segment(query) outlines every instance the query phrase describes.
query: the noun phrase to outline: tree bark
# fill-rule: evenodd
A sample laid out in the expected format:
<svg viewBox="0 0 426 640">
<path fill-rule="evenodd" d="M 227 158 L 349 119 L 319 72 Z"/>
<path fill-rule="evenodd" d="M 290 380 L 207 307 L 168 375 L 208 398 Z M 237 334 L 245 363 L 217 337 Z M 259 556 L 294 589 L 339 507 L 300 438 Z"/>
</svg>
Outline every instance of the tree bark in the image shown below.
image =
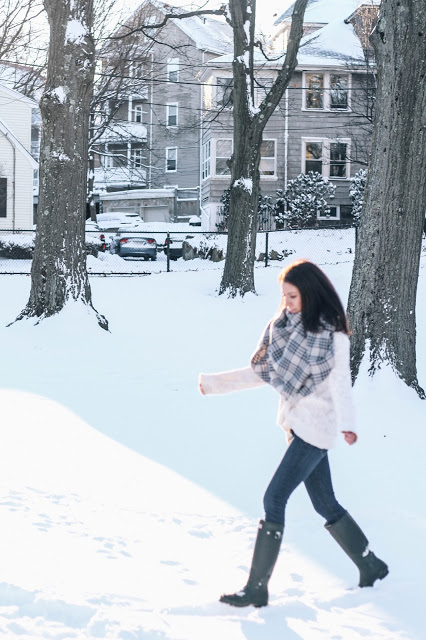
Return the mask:
<svg viewBox="0 0 426 640">
<path fill-rule="evenodd" d="M 36 239 L 31 274 L 31 291 L 28 303 L 18 319 L 35 316 L 41 319 L 59 312 L 69 300 L 81 301 L 92 308 L 91 291 L 86 268 L 85 227 L 89 116 L 94 74 L 94 49 L 92 33 L 93 15 L 93 0 L 43 0 L 50 26 L 50 38 L 47 80 L 40 104 L 42 119 L 42 133 L 40 163 L 40 195 Z M 103 328 L 107 328 L 107 321 L 97 313 L 98 322 Z"/>
<path fill-rule="evenodd" d="M 378 88 L 370 165 L 359 229 L 348 307 L 351 330 L 351 362 L 353 378 L 357 375 L 368 342 L 369 345 L 370 369 L 372 375 L 384 363 L 390 363 L 396 373 L 424 399 L 425 395 L 418 383 L 416 367 L 416 323 L 415 308 L 421 249 L 422 232 L 426 207 L 426 82 L 426 5 L 424 0 L 382 0 L 380 18 L 372 37 L 378 68 Z"/>
<path fill-rule="evenodd" d="M 233 101 L 234 147 L 231 165 L 230 211 L 228 223 L 228 235 L 226 259 L 219 294 L 227 293 L 231 297 L 255 291 L 254 278 L 254 269 L 260 177 L 259 169 L 260 159 L 260 148 L 264 129 L 289 84 L 297 63 L 296 57 L 300 41 L 303 34 L 303 17 L 308 0 L 297 0 L 293 13 L 288 47 L 283 64 L 271 89 L 260 106 L 255 108 L 253 87 L 254 69 L 253 53 L 256 0 L 230 0 L 228 22 L 232 25 L 234 36 L 233 85 Z"/>
</svg>

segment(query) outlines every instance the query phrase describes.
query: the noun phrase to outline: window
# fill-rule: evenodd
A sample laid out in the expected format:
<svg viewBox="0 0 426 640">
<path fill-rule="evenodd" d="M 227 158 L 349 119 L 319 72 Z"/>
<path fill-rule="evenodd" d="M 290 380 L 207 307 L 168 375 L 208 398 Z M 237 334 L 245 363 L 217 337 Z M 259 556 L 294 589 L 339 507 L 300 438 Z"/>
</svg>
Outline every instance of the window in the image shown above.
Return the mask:
<svg viewBox="0 0 426 640">
<path fill-rule="evenodd" d="M 138 123 L 142 123 L 143 121 L 143 113 L 144 113 L 142 105 L 135 105 L 133 108 L 133 121 Z"/>
<path fill-rule="evenodd" d="M 216 97 L 216 103 L 218 107 L 227 108 L 231 108 L 233 103 L 232 104 L 233 77 L 228 77 L 226 78 L 217 78 Z"/>
<path fill-rule="evenodd" d="M 267 93 L 269 92 L 272 86 L 273 82 L 273 78 L 260 78 L 255 80 L 254 93 L 254 102 L 256 107 L 259 107 L 265 98 Z"/>
<path fill-rule="evenodd" d="M 7 178 L 0 178 L 0 217 L 2 218 L 6 218 L 7 216 Z"/>
<path fill-rule="evenodd" d="M 330 211 L 329 215 L 325 216 L 317 216 L 319 220 L 323 220 L 336 221 L 338 220 L 347 221 L 352 219 L 352 207 L 349 205 L 334 205 L 329 207 Z"/>
<path fill-rule="evenodd" d="M 264 140 L 261 144 L 260 151 L 261 159 L 259 168 L 261 177 L 274 177 L 276 174 L 276 140 Z"/>
<path fill-rule="evenodd" d="M 329 206 L 330 213 L 327 215 L 317 215 L 317 219 L 322 220 L 326 220 L 335 221 L 340 220 L 340 206 L 338 205 L 332 205 L 334 206 Z"/>
<path fill-rule="evenodd" d="M 304 73 L 304 79 L 303 84 L 304 90 L 304 100 L 303 105 L 306 110 L 322 110 L 329 111 L 348 110 L 349 106 L 350 74 L 344 73 L 331 72 L 323 73 L 309 72 L 311 73 Z"/>
<path fill-rule="evenodd" d="M 316 139 L 310 140 L 302 139 L 302 172 L 307 173 L 311 171 L 319 173 L 324 177 L 335 179 L 348 179 L 350 172 L 350 139 L 344 139 L 333 140 L 325 139 Z"/>
<path fill-rule="evenodd" d="M 177 170 L 177 149 L 176 147 L 172 147 L 170 148 L 166 148 L 166 171 L 169 172 L 173 172 Z"/>
<path fill-rule="evenodd" d="M 317 173 L 322 174 L 323 162 L 322 156 L 323 150 L 323 142 L 307 142 L 305 155 L 306 159 L 305 164 L 305 173 L 312 171 Z"/>
<path fill-rule="evenodd" d="M 127 147 L 121 147 L 113 145 L 109 145 L 107 151 L 104 152 L 108 155 L 103 156 L 102 163 L 104 167 L 109 168 L 115 168 L 127 166 Z"/>
<path fill-rule="evenodd" d="M 209 177 L 210 175 L 210 163 L 211 145 L 211 141 L 207 141 L 203 146 L 202 167 L 202 178 L 203 180 Z"/>
<path fill-rule="evenodd" d="M 179 59 L 177 58 L 172 58 L 168 60 L 167 67 L 167 80 L 170 82 L 178 82 L 179 78 Z"/>
<path fill-rule="evenodd" d="M 306 109 L 324 109 L 324 74 L 306 74 L 305 77 L 305 105 Z"/>
<path fill-rule="evenodd" d="M 132 74 L 134 78 L 136 78 L 140 79 L 144 77 L 145 73 L 145 67 L 143 62 L 135 62 L 134 60 L 132 67 Z"/>
<path fill-rule="evenodd" d="M 232 155 L 233 149 L 233 143 L 231 139 L 217 139 L 216 142 L 215 165 L 215 175 L 220 176 L 224 175 L 228 177 L 231 173 L 228 163 Z"/>
<path fill-rule="evenodd" d="M 143 151 L 140 147 L 140 149 L 132 149 L 131 154 L 131 167 L 134 168 L 141 168 L 143 165 Z"/>
<path fill-rule="evenodd" d="M 345 178 L 346 176 L 347 148 L 347 144 L 338 142 L 330 143 L 330 171 L 329 173 L 330 177 Z"/>
<path fill-rule="evenodd" d="M 173 104 L 168 104 L 166 105 L 167 113 L 167 126 L 169 127 L 173 127 L 177 126 L 178 122 L 178 104 L 176 103 L 171 103 Z"/>
<path fill-rule="evenodd" d="M 348 109 L 348 103 L 349 77 L 347 74 L 330 74 L 329 79 L 330 77 L 330 96 L 329 105 L 330 109 Z"/>
</svg>

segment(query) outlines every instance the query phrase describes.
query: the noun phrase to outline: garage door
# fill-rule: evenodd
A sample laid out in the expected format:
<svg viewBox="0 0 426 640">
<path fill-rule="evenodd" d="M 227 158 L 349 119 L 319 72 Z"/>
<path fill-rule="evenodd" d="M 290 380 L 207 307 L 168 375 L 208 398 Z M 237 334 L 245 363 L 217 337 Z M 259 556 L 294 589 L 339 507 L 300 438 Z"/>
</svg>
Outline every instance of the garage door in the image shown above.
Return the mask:
<svg viewBox="0 0 426 640">
<path fill-rule="evenodd" d="M 169 206 L 147 206 L 142 208 L 141 209 L 141 214 L 145 222 L 169 222 Z"/>
</svg>

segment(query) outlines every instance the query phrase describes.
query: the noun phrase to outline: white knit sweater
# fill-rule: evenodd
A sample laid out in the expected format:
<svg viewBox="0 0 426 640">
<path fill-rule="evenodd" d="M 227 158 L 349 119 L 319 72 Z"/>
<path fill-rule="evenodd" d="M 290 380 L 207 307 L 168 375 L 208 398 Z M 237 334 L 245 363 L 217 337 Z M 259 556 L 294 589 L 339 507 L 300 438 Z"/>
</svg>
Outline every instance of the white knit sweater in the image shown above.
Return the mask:
<svg viewBox="0 0 426 640">
<path fill-rule="evenodd" d="M 322 449 L 329 449 L 335 446 L 339 431 L 349 431 L 356 432 L 354 421 L 354 412 L 349 363 L 349 339 L 347 335 L 341 332 L 334 332 L 334 362 L 331 372 L 323 382 L 316 386 L 314 392 L 305 397 L 293 398 L 287 401 L 284 397 L 280 395 L 277 423 L 287 431 L 289 441 L 291 438 L 290 429 L 306 442 Z M 199 381 L 205 394 L 224 394 L 235 391 L 262 386 L 266 384 L 256 375 L 250 367 L 213 374 L 200 374 Z"/>
</svg>

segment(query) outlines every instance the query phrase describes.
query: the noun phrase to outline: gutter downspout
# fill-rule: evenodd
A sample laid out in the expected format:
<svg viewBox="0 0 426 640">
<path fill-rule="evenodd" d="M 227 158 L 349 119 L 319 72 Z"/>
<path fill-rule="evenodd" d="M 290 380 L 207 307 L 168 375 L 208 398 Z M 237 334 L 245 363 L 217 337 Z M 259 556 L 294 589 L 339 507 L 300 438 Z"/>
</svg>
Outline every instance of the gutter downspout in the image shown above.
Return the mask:
<svg viewBox="0 0 426 640">
<path fill-rule="evenodd" d="M 204 85 L 200 84 L 200 131 L 199 154 L 199 215 L 202 220 L 202 193 L 201 195 L 202 187 L 202 181 L 203 159 L 203 101 L 203 86 Z M 202 69 L 204 66 L 205 61 L 204 56 L 205 52 L 202 49 L 202 59 L 201 57 Z"/>
<path fill-rule="evenodd" d="M 289 99 L 288 86 L 285 92 L 285 96 L 284 135 L 284 192 L 286 191 L 288 183 L 288 150 L 289 128 Z M 286 202 L 284 205 L 284 212 L 286 212 L 287 208 Z M 284 228 L 286 228 L 287 224 L 285 221 Z"/>
<path fill-rule="evenodd" d="M 288 149 L 289 127 L 289 100 L 288 87 L 285 92 L 285 114 L 284 116 L 285 120 L 284 125 L 284 192 L 287 188 L 288 178 Z"/>
<path fill-rule="evenodd" d="M 154 65 L 153 57 L 153 53 L 151 53 L 151 64 L 150 99 L 150 108 L 149 131 L 149 160 L 148 183 L 148 188 L 151 189 L 152 187 L 152 150 L 153 128 L 153 112 L 152 108 L 153 100 L 154 85 L 153 78 L 153 63 Z"/>
</svg>

